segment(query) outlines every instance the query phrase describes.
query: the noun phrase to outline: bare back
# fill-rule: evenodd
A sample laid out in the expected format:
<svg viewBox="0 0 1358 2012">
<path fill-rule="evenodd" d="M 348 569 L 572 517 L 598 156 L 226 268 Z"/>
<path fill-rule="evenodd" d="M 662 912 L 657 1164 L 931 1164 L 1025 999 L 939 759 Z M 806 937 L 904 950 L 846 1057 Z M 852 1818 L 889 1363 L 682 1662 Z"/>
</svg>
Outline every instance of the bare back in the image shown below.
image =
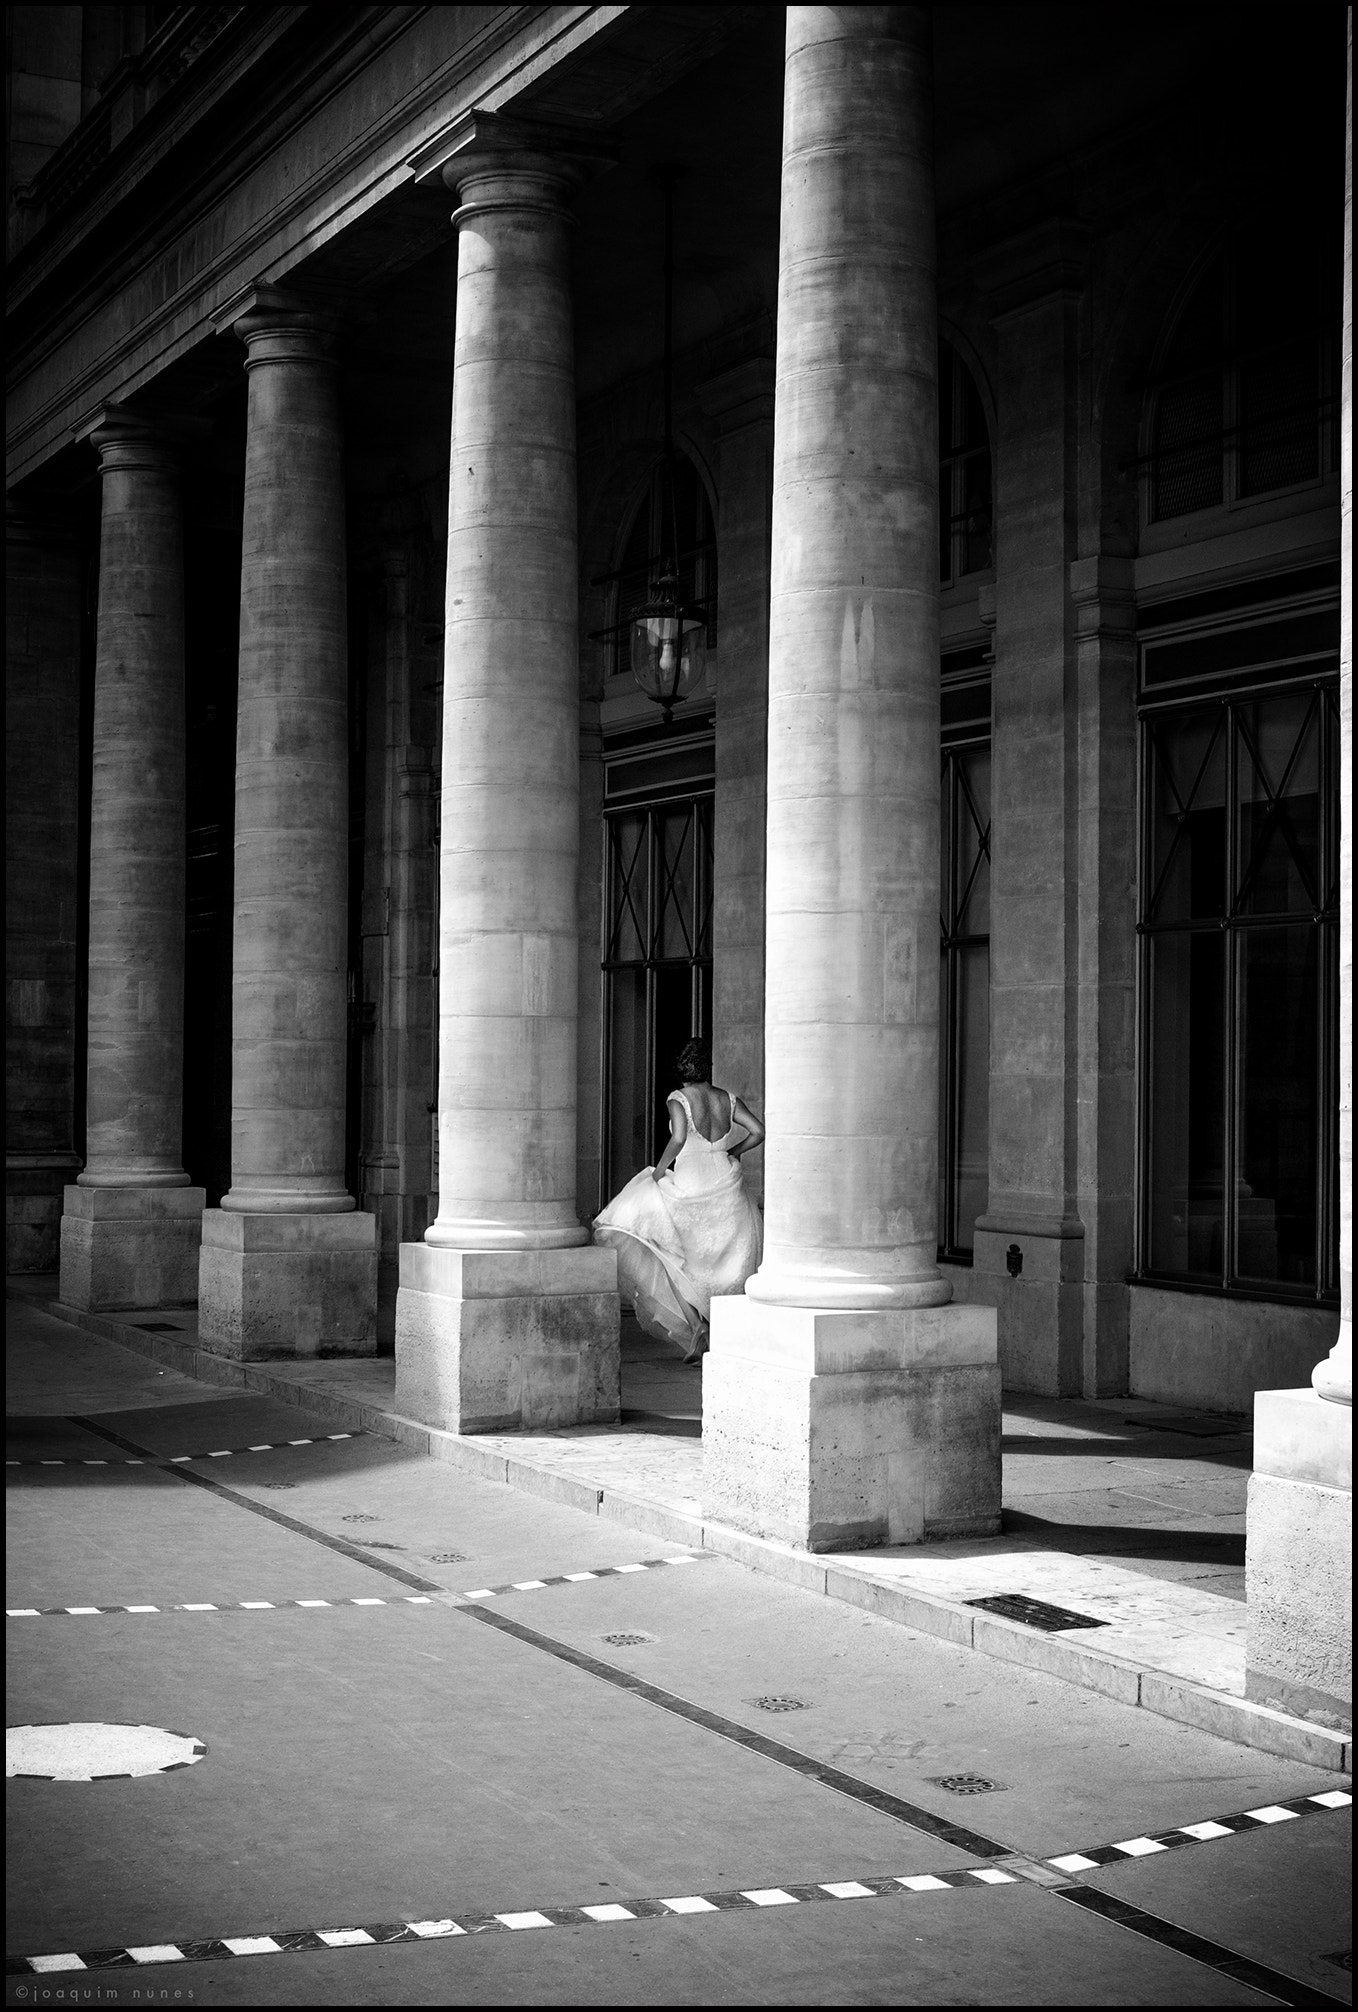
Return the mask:
<svg viewBox="0 0 1358 2012">
<path fill-rule="evenodd" d="M 734 1109 L 735 1101 L 727 1091 L 709 1084 L 687 1083 L 683 1092 L 688 1101 L 696 1129 L 709 1144 L 725 1136 L 734 1122 Z"/>
</svg>

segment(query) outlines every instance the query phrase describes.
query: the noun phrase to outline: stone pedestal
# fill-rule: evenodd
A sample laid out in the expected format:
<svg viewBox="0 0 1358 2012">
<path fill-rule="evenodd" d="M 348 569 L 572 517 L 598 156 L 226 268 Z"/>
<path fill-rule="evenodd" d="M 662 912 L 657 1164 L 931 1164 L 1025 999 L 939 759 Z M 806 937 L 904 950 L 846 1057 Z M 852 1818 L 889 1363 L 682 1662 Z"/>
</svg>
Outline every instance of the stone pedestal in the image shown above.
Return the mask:
<svg viewBox="0 0 1358 2012">
<path fill-rule="evenodd" d="M 999 1533 L 1001 1504 L 1000 1389 L 994 1309 L 977 1306 L 834 1311 L 765 1306 L 744 1297 L 713 1300 L 710 1353 L 704 1360 L 703 1512 L 715 1520 L 818 1552 Z"/>
<path fill-rule="evenodd" d="M 82 1311 L 193 1305 L 198 1295 L 198 1272 L 205 1193 L 201 1187 L 73 1186 L 65 1188 L 60 1240 L 60 1301 Z"/>
<path fill-rule="evenodd" d="M 419 1242 L 402 1246 L 397 1313 L 396 1411 L 444 1430 L 462 1433 L 513 1429 L 546 1430 L 581 1423 L 605 1424 L 618 1422 L 620 1368 L 616 1253 L 602 1248 L 497 1252 L 438 1249 Z"/>
<path fill-rule="evenodd" d="M 1294 1715 L 1344 1729 L 1352 1724 L 1352 1409 L 1305 1388 L 1255 1393 L 1254 1460 L 1247 1510 L 1247 1697 Z"/>
<path fill-rule="evenodd" d="M 238 1359 L 372 1355 L 376 1349 L 377 1219 L 371 1214 L 242 1213 L 214 1208 L 203 1213 L 199 1285 L 199 1341 L 205 1348 Z"/>
</svg>

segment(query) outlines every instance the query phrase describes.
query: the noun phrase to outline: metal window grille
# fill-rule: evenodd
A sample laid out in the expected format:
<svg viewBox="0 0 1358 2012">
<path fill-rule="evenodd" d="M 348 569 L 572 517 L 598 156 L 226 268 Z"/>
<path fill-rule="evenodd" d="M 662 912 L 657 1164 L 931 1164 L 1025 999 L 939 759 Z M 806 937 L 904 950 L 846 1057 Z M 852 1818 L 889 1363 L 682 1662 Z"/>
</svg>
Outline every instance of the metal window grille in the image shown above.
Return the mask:
<svg viewBox="0 0 1358 2012">
<path fill-rule="evenodd" d="M 955 1261 L 971 1262 L 976 1217 L 985 1211 L 988 1189 L 990 803 L 990 745 L 988 737 L 945 745 L 942 752 L 941 829 L 941 925 L 939 1225 L 939 1256 Z"/>
</svg>

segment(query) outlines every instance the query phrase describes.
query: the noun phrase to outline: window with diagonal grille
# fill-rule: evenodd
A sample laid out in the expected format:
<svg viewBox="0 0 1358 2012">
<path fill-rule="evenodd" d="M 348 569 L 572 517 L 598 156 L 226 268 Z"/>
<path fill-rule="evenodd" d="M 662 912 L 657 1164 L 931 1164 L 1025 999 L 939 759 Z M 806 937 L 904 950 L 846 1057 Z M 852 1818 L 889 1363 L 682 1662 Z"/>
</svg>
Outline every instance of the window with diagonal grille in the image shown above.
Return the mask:
<svg viewBox="0 0 1358 2012">
<path fill-rule="evenodd" d="M 1312 680 L 1287 689 L 1241 693 L 1153 713 L 1144 722 L 1146 758 L 1143 906 L 1143 1271 L 1213 1286 L 1330 1299 L 1337 1289 L 1335 1085 L 1338 928 L 1338 693 L 1334 680 Z"/>
<path fill-rule="evenodd" d="M 693 1035 L 711 1036 L 713 857 L 711 793 L 610 811 L 605 818 L 607 853 L 607 903 L 603 967 L 606 1040 L 605 1189 L 610 1193 L 658 1155 L 669 1132 L 664 1099 L 677 1083 L 675 1064 L 678 1051 Z"/>
</svg>

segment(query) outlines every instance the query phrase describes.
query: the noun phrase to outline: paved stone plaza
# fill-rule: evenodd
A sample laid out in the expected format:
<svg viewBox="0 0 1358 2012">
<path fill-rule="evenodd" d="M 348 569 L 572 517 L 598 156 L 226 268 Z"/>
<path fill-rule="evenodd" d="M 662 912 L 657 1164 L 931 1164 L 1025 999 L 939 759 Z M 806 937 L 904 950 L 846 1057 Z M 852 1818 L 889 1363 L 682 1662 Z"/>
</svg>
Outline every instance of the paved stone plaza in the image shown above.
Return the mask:
<svg viewBox="0 0 1358 2012">
<path fill-rule="evenodd" d="M 256 1390 L 203 1383 L 51 1317 L 34 1297 L 9 1302 L 15 1377 L 10 1434 L 12 1721 L 161 1728 L 207 1750 L 157 1773 L 12 1782 L 11 2004 L 81 1983 L 113 2004 L 151 1987 L 224 2003 L 1234 2004 L 1348 2002 L 1348 1776 L 1337 1769 L 1272 1755 L 904 1626 L 706 1552 L 483 1478 Z M 1011 1418 L 1035 1442 L 1028 1514 L 1062 1515 L 1083 1495 L 1087 1541 L 1101 1521 L 1167 1599 L 1187 1584 L 1243 1614 L 1232 1550 L 1247 1459 L 1237 1443 L 1144 1434 L 1104 1442 L 1115 1491 L 1061 1485 L 1051 1470 L 1085 1440 L 1079 1419 Z M 639 1357 L 628 1378 L 650 1450 L 682 1448 L 698 1379 Z M 1179 1513 L 1141 1521 L 1113 1501 L 1175 1487 Z M 1068 1582 L 1087 1605 L 1105 1595 L 1088 1555 Z M 1008 1591 L 1014 1531 L 985 1583 Z M 1066 1585 L 1027 1574 L 1022 1584 L 1050 1602 Z"/>
</svg>

